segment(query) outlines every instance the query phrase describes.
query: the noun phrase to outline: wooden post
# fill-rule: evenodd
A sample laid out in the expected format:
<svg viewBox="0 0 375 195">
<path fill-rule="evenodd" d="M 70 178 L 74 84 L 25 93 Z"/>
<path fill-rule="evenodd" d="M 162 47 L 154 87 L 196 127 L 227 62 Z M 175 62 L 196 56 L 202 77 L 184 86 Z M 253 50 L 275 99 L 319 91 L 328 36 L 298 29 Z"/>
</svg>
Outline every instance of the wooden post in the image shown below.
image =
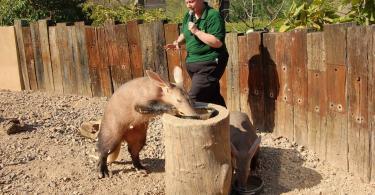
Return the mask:
<svg viewBox="0 0 375 195">
<path fill-rule="evenodd" d="M 221 106 L 213 104 L 209 104 L 206 106 L 218 110 L 218 115 L 209 119 L 205 120 L 182 119 L 168 114 L 163 115 L 162 119 L 165 133 L 165 146 L 166 194 L 228 194 L 230 187 L 232 174 L 230 148 L 229 125 L 229 114 L 228 110 Z"/>
</svg>

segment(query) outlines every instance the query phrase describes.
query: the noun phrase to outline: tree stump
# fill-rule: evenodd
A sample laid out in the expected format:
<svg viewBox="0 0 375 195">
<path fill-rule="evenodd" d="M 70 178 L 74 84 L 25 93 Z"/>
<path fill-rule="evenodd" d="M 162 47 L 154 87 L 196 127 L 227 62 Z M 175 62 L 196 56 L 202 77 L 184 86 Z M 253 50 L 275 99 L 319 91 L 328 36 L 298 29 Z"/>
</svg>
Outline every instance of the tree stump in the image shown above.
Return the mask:
<svg viewBox="0 0 375 195">
<path fill-rule="evenodd" d="M 219 114 L 206 120 L 183 119 L 169 114 L 164 114 L 162 118 L 165 133 L 165 170 L 166 194 L 229 194 L 232 174 L 230 146 L 229 119 L 229 113 L 227 109 L 221 106 L 213 104 L 204 104 L 209 108 L 217 110 Z"/>
</svg>

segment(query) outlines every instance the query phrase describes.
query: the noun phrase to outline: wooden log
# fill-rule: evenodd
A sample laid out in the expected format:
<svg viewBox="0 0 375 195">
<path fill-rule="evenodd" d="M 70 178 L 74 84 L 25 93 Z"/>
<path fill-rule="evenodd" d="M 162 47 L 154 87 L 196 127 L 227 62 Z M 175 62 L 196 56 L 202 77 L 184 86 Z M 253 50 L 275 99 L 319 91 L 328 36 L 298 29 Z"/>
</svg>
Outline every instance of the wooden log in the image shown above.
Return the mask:
<svg viewBox="0 0 375 195">
<path fill-rule="evenodd" d="M 168 114 L 163 115 L 162 119 L 165 135 L 165 172 L 166 194 L 229 194 L 232 174 L 230 147 L 229 124 L 229 115 L 228 110 L 221 106 L 209 103 L 207 107 L 216 109 L 219 113 L 215 117 L 205 120 L 182 119 Z"/>
<path fill-rule="evenodd" d="M 114 29 L 114 39 L 112 39 L 112 51 L 111 60 L 110 58 L 111 70 L 112 82 L 114 90 L 118 89 L 121 85 L 128 81 L 132 79 L 132 73 L 129 50 L 128 39 L 126 32 L 126 25 L 122 24 L 120 25 L 115 25 L 113 31 Z"/>
<path fill-rule="evenodd" d="M 108 43 L 109 37 L 106 32 L 106 28 L 109 28 L 107 27 L 98 27 L 97 29 L 96 27 L 97 37 L 97 49 L 100 57 L 99 60 L 99 65 L 98 70 L 99 76 L 99 80 L 102 93 L 102 96 L 106 96 L 109 97 L 112 95 L 113 91 L 110 68 L 109 64 L 108 47 Z"/>
<path fill-rule="evenodd" d="M 308 60 L 307 64 L 308 72 L 308 117 L 308 148 L 314 151 L 318 154 L 320 159 L 325 160 L 326 158 L 326 147 L 327 137 L 326 133 L 327 107 L 327 79 L 326 75 L 325 52 L 324 38 L 322 32 L 318 32 L 316 33 L 311 33 L 307 34 L 307 50 Z"/>
<path fill-rule="evenodd" d="M 261 52 L 261 32 L 248 33 L 244 41 L 247 46 L 247 50 L 243 51 L 239 50 L 239 53 L 246 52 L 246 57 L 248 72 L 248 77 L 246 77 L 246 71 L 243 71 L 243 68 L 246 68 L 244 62 L 243 66 L 240 66 L 240 90 L 244 90 L 241 93 L 241 111 L 243 108 L 244 97 L 247 95 L 247 101 L 248 103 L 247 108 L 252 122 L 255 128 L 259 130 L 264 130 L 264 112 L 265 114 L 264 105 L 264 85 L 263 68 Z M 247 94 L 246 93 L 246 83 L 247 85 Z"/>
<path fill-rule="evenodd" d="M 229 55 L 229 57 L 227 67 L 227 102 L 227 106 L 229 110 L 234 111 L 239 111 L 240 109 L 240 102 L 239 91 L 240 93 L 239 84 L 239 75 L 238 54 L 238 44 L 237 33 L 228 33 L 226 36 L 225 40 Z"/>
<path fill-rule="evenodd" d="M 100 84 L 99 75 L 98 69 L 100 65 L 100 61 L 98 48 L 97 37 L 96 29 L 93 27 L 86 27 L 85 29 L 86 45 L 88 53 L 88 63 L 89 67 L 90 83 L 92 94 L 94 97 L 102 96 L 102 92 Z"/>
<path fill-rule="evenodd" d="M 264 65 L 264 86 L 265 90 L 264 95 L 265 106 L 264 121 L 264 130 L 269 131 L 273 131 L 277 135 L 279 135 L 278 129 L 275 128 L 276 99 L 278 95 L 280 86 L 277 71 L 276 64 L 277 58 L 276 47 L 276 43 L 279 39 L 280 34 L 276 33 L 267 33 L 263 35 L 263 40 L 262 61 Z"/>
<path fill-rule="evenodd" d="M 307 51 L 306 44 L 307 38 L 306 36 L 307 32 L 306 28 L 301 30 L 296 30 L 291 33 L 291 61 L 293 80 L 292 79 L 293 103 L 293 120 L 294 138 L 297 143 L 301 145 L 307 145 L 308 143 L 307 108 L 307 72 Z"/>
<path fill-rule="evenodd" d="M 35 67 L 35 61 L 34 56 L 33 45 L 31 35 L 31 28 L 29 27 L 24 27 L 22 28 L 23 34 L 23 38 L 25 50 L 26 64 L 27 68 L 27 72 L 29 80 L 30 88 L 32 90 L 37 90 L 38 88 L 37 80 L 36 76 Z"/>
<path fill-rule="evenodd" d="M 60 50 L 58 42 L 57 31 L 57 27 L 51 26 L 49 29 L 49 40 L 50 46 L 51 62 L 53 73 L 52 78 L 53 76 L 53 80 L 54 90 L 56 93 L 63 94 L 63 88 L 62 71 L 60 59 Z"/>
<path fill-rule="evenodd" d="M 182 44 L 184 45 L 181 45 L 180 54 L 183 72 L 184 82 L 183 80 L 185 89 L 191 89 L 191 80 L 190 76 L 187 71 L 186 64 L 186 59 L 187 55 L 186 44 Z M 220 91 L 223 96 L 226 95 L 226 87 L 225 85 L 225 89 L 220 88 Z M 222 82 L 226 84 L 226 80 L 224 80 L 223 77 L 220 81 L 220 83 Z M 179 31 L 182 32 L 182 25 L 179 25 Z M 222 93 L 225 92 L 225 94 Z M 224 74 L 225 76 L 225 73 Z M 224 98 L 225 100 L 225 97 Z"/>
<path fill-rule="evenodd" d="M 44 72 L 45 71 L 44 68 L 42 59 L 41 48 L 40 39 L 39 26 L 37 22 L 32 22 L 30 25 L 31 34 L 32 44 L 34 56 L 34 63 L 37 86 L 39 90 L 45 90 L 46 88 Z"/>
<path fill-rule="evenodd" d="M 43 67 L 44 83 L 46 91 L 52 92 L 54 91 L 53 74 L 52 66 L 51 62 L 50 45 L 48 31 L 49 26 L 48 28 L 50 22 L 46 20 L 40 20 L 38 21 L 39 31 L 40 43 L 41 55 Z"/>
<path fill-rule="evenodd" d="M 286 137 L 290 140 L 294 140 L 294 125 L 293 121 L 294 117 L 293 112 L 293 69 L 291 55 L 291 38 L 292 40 L 291 33 L 280 33 L 275 47 L 276 49 L 276 67 L 278 76 L 277 76 L 280 88 L 279 93 L 277 96 L 275 115 L 275 128 L 277 128 L 278 135 Z"/>
<path fill-rule="evenodd" d="M 85 30 L 85 26 L 84 22 L 76 22 L 75 24 L 76 38 L 77 48 L 78 54 L 76 62 L 79 70 L 78 81 L 78 82 L 80 86 L 79 94 L 91 97 L 92 95 L 90 84 L 90 78 L 88 60 L 88 56 L 86 44 Z"/>
<path fill-rule="evenodd" d="M 347 42 L 349 46 L 347 50 L 348 68 L 348 83 L 347 89 L 349 97 L 349 103 L 348 110 L 349 114 L 348 123 L 348 149 L 349 170 L 357 175 L 366 182 L 370 181 L 370 175 L 371 171 L 370 162 L 370 144 L 371 134 L 368 113 L 368 105 L 369 90 L 368 77 L 369 73 L 368 70 L 369 62 L 367 57 L 368 53 L 363 51 L 369 51 L 369 40 L 371 40 L 366 26 L 353 26 L 355 27 L 348 27 Z"/>
<path fill-rule="evenodd" d="M 171 82 L 174 82 L 173 78 L 173 73 L 174 67 L 178 66 L 182 69 L 183 64 L 181 60 L 181 51 L 179 50 L 169 49 L 171 50 L 166 51 L 167 56 L 168 70 L 169 74 L 169 78 Z M 166 44 L 171 44 L 177 39 L 179 35 L 179 31 L 178 24 L 164 24 Z"/>
<path fill-rule="evenodd" d="M 141 44 L 139 32 L 139 24 L 142 23 L 138 20 L 134 20 L 136 21 L 131 21 L 126 24 L 128 41 L 129 47 L 130 56 L 130 60 L 132 72 L 132 76 L 133 78 L 142 77 L 143 75 L 143 65 L 141 52 L 142 52 L 141 48 Z"/>
<path fill-rule="evenodd" d="M 163 23 L 160 21 L 156 22 L 141 24 L 139 28 L 141 44 L 142 55 L 143 69 L 146 70 L 152 70 L 156 72 L 164 79 L 168 79 L 168 70 L 166 56 L 165 49 L 163 48 L 165 44 L 164 31 Z"/>
<path fill-rule="evenodd" d="M 348 171 L 348 135 L 347 126 L 348 128 L 347 105 L 346 80 L 347 75 L 346 50 L 346 30 L 349 24 L 336 24 L 334 25 L 326 25 L 324 28 L 324 39 L 326 51 L 327 76 L 330 80 L 327 84 L 328 111 L 327 116 L 327 138 L 331 139 L 327 141 L 327 161 L 334 166 Z"/>
<path fill-rule="evenodd" d="M 18 19 L 14 21 L 14 25 L 16 36 L 17 45 L 19 64 L 20 62 L 21 76 L 22 74 L 21 81 L 21 89 L 31 90 L 30 89 L 30 85 L 27 71 L 26 58 L 24 41 L 23 34 L 23 29 L 22 27 L 27 25 L 27 21 L 25 20 L 18 20 Z"/>
<path fill-rule="evenodd" d="M 371 182 L 375 182 L 375 27 L 373 24 L 369 30 L 370 32 L 370 43 L 368 55 L 369 57 L 369 109 L 369 118 L 371 135 Z"/>
</svg>

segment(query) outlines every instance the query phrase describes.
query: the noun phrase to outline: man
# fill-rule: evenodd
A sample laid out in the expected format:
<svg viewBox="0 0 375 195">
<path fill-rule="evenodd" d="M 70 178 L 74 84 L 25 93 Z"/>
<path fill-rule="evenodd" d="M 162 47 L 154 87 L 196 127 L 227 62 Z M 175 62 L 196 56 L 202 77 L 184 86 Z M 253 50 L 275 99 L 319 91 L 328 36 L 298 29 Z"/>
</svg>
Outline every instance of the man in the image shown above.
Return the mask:
<svg viewBox="0 0 375 195">
<path fill-rule="evenodd" d="M 185 42 L 187 50 L 186 67 L 189 74 L 192 80 L 191 90 L 189 91 L 189 95 L 192 100 L 197 101 L 217 104 L 219 105 L 226 106 L 224 99 L 220 93 L 220 86 L 219 81 L 225 70 L 228 60 L 228 53 L 225 44 L 225 23 L 219 12 L 211 7 L 203 0 L 185 0 L 186 5 L 189 10 L 185 15 L 182 26 L 182 32 L 173 44 L 167 44 L 165 49 L 179 49 L 181 44 Z"/>
</svg>

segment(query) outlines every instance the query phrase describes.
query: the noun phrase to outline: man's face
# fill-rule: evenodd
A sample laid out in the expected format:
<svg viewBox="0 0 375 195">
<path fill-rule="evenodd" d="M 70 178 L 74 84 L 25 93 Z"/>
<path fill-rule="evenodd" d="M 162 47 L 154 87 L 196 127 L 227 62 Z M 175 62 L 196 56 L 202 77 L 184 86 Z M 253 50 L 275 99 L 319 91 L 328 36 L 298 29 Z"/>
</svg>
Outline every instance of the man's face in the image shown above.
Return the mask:
<svg viewBox="0 0 375 195">
<path fill-rule="evenodd" d="M 186 5 L 188 9 L 193 10 L 198 6 L 196 5 L 200 3 L 204 0 L 185 0 Z"/>
</svg>

